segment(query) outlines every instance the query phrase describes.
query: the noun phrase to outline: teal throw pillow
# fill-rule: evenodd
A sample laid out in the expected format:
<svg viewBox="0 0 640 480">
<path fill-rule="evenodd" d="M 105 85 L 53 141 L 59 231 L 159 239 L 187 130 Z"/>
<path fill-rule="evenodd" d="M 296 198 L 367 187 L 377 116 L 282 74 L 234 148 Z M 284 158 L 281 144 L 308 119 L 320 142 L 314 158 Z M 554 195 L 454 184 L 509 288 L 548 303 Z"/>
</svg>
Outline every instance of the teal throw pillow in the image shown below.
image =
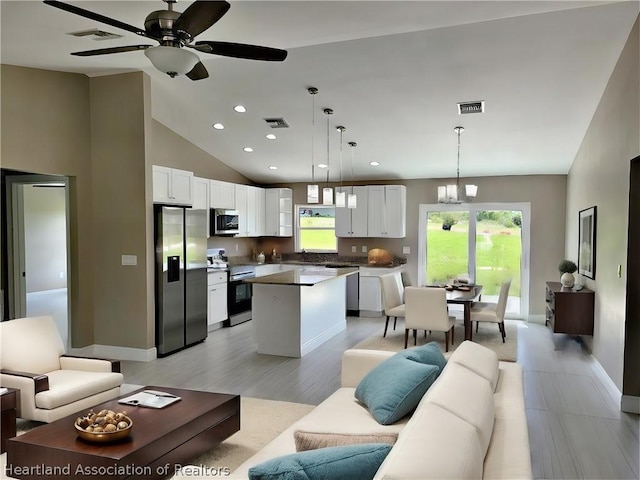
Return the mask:
<svg viewBox="0 0 640 480">
<path fill-rule="evenodd" d="M 428 344 L 404 350 L 397 354 L 403 356 L 406 358 L 422 363 L 438 366 L 440 374 L 446 365 L 447 361 L 441 349 L 436 342 L 430 342 Z"/>
<path fill-rule="evenodd" d="M 424 364 L 397 354 L 378 365 L 362 378 L 355 391 L 355 397 L 368 408 L 370 412 L 377 422 L 383 425 L 393 424 L 414 410 L 428 389 L 435 380 L 439 374 L 439 368 L 434 365 Z"/>
<path fill-rule="evenodd" d="M 386 444 L 359 444 L 316 449 L 283 456 L 272 459 L 250 468 L 248 472 L 249 480 L 371 480 L 393 446 Z"/>
</svg>

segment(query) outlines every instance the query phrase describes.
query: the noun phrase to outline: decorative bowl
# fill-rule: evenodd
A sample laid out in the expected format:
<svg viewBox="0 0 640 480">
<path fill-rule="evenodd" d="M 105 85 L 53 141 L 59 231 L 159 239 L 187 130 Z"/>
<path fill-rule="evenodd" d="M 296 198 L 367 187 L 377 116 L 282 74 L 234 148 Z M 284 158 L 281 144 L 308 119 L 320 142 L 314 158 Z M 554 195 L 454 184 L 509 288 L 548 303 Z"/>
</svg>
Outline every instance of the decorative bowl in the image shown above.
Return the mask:
<svg viewBox="0 0 640 480">
<path fill-rule="evenodd" d="M 131 418 L 123 414 L 117 414 L 121 416 L 121 421 L 127 423 L 127 427 L 119 428 L 112 432 L 106 431 L 94 432 L 88 431 L 79 424 L 83 420 L 90 416 L 92 412 L 86 416 L 88 417 L 80 418 L 80 417 L 74 422 L 74 426 L 79 436 L 86 441 L 104 443 L 112 442 L 123 439 L 129 436 L 133 426 L 133 422 Z"/>
</svg>

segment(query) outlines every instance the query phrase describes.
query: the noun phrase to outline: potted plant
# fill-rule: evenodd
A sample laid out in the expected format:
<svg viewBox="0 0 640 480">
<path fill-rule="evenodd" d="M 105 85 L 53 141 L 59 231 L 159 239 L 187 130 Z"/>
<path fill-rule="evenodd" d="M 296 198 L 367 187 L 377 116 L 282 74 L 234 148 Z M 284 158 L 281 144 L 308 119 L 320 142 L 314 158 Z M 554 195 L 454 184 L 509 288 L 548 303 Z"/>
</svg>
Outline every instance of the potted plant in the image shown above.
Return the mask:
<svg viewBox="0 0 640 480">
<path fill-rule="evenodd" d="M 575 278 L 573 274 L 577 271 L 577 265 L 572 261 L 564 259 L 566 260 L 561 261 L 558 268 L 561 274 L 560 281 L 563 287 L 567 287 L 570 288 L 574 286 L 575 282 Z"/>
</svg>

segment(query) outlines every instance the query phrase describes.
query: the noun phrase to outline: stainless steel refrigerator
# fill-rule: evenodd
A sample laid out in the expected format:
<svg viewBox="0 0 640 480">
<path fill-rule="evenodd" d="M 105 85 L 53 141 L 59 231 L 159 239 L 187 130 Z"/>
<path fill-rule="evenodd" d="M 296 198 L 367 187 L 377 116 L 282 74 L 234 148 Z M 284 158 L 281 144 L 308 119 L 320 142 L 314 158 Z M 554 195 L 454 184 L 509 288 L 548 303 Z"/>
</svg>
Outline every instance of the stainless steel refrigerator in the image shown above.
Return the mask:
<svg viewBox="0 0 640 480">
<path fill-rule="evenodd" d="M 155 245 L 156 259 L 155 274 L 156 346 L 159 357 L 167 355 L 204 340 L 207 335 L 207 269 L 206 252 L 207 248 L 206 211 L 179 207 L 160 206 L 156 205 L 154 209 L 155 217 Z"/>
</svg>

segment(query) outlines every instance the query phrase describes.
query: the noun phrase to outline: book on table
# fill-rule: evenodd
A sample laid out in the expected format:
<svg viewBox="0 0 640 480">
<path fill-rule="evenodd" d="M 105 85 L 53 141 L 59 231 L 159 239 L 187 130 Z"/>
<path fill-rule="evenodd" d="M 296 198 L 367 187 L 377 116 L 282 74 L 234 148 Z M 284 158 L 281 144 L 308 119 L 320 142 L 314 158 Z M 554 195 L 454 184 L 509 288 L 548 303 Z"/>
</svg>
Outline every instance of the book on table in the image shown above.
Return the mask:
<svg viewBox="0 0 640 480">
<path fill-rule="evenodd" d="M 180 397 L 163 391 L 149 390 L 145 390 L 119 400 L 118 403 L 134 406 L 153 408 L 163 408 L 182 399 Z"/>
</svg>

